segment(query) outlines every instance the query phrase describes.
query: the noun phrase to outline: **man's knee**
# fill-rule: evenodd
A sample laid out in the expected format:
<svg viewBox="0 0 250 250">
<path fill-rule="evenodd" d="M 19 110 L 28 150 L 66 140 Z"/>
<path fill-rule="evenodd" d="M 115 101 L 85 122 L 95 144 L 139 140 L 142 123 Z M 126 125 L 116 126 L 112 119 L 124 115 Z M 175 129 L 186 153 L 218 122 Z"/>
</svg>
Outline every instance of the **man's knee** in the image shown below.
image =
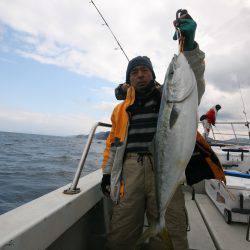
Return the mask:
<svg viewBox="0 0 250 250">
<path fill-rule="evenodd" d="M 184 195 L 182 191 L 180 186 L 176 191 L 166 211 L 165 217 L 166 221 L 166 226 L 168 230 L 174 246 L 174 249 L 179 250 L 183 250 L 188 248 L 187 235 L 187 230 L 186 232 L 187 224 L 187 217 L 185 207 L 185 202 Z"/>
<path fill-rule="evenodd" d="M 131 245 L 135 244 L 137 240 L 141 234 L 143 229 L 144 215 L 144 211 L 145 203 L 143 198 L 139 199 L 139 198 L 135 201 L 131 202 L 125 199 L 118 204 L 114 206 L 111 215 L 110 223 L 107 238 L 107 247 L 110 249 L 127 249 L 131 248 Z"/>
</svg>

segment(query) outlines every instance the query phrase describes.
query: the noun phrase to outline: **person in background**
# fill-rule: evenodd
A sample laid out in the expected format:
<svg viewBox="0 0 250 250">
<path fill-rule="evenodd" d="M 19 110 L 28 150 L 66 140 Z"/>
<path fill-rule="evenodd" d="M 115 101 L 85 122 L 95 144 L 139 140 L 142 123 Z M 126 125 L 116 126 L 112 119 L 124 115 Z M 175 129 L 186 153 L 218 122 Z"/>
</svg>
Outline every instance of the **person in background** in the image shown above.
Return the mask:
<svg viewBox="0 0 250 250">
<path fill-rule="evenodd" d="M 119 85 L 116 91 L 116 98 L 124 100 L 114 108 L 111 118 L 112 126 L 110 134 L 106 141 L 106 148 L 103 155 L 103 160 L 102 167 L 103 175 L 101 186 L 103 194 L 114 201 L 107 237 L 107 249 L 128 250 L 133 249 L 143 230 L 145 212 L 150 225 L 157 217 L 157 206 L 155 194 L 155 187 L 153 157 L 150 152 L 149 147 L 156 131 L 159 110 L 161 99 L 161 87 L 155 80 L 156 76 L 150 59 L 145 56 L 138 56 L 129 61 L 126 73 L 126 84 Z M 175 250 L 188 250 L 188 245 L 186 228 L 187 224 L 186 219 L 184 197 L 180 185 L 170 203 L 166 211 L 166 225 L 173 243 Z M 205 90 L 204 73 L 205 66 L 204 61 L 205 54 L 200 50 L 198 45 L 194 40 L 196 25 L 193 19 L 181 19 L 179 27 L 185 37 L 184 53 L 196 77 L 198 93 L 198 103 L 200 103 L 201 98 Z M 152 241 L 151 249 L 165 249 L 162 244 L 155 246 L 156 242 Z M 169 66 L 169 73 L 172 74 L 173 61 Z"/>
<path fill-rule="evenodd" d="M 209 133 L 212 126 L 212 125 L 215 126 L 217 114 L 221 107 L 218 103 L 217 105 L 216 105 L 208 110 L 206 114 L 205 114 L 200 117 L 200 120 L 202 123 L 204 131 L 203 135 L 206 140 L 208 139 Z"/>
</svg>

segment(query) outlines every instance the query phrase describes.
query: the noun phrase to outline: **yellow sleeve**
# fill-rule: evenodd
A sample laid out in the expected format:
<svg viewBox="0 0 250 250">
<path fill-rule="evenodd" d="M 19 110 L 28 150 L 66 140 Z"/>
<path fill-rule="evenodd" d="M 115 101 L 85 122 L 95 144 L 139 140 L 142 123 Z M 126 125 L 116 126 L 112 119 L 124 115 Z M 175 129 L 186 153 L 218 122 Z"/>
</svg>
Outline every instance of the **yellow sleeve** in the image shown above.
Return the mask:
<svg viewBox="0 0 250 250">
<path fill-rule="evenodd" d="M 113 164 L 115 152 L 111 149 L 112 145 L 114 142 L 114 133 L 116 124 L 115 121 L 115 112 L 114 110 L 111 116 L 111 119 L 112 127 L 108 137 L 106 141 L 106 147 L 104 151 L 103 156 L 102 169 L 103 173 L 108 174 L 112 173 L 111 172 L 111 169 Z"/>
</svg>

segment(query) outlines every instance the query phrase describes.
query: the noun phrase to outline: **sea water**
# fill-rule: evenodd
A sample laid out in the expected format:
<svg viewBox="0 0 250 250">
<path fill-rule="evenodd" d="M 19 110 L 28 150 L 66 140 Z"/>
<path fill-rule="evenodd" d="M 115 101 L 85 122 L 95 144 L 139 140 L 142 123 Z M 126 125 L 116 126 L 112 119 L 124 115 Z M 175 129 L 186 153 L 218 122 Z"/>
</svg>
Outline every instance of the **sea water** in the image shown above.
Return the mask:
<svg viewBox="0 0 250 250">
<path fill-rule="evenodd" d="M 39 197 L 71 182 L 73 178 L 83 150 L 83 147 L 86 142 L 86 138 L 74 136 L 64 137 L 28 134 L 0 132 L 0 214 L 4 213 L 21 205 Z M 105 146 L 105 141 L 94 139 L 91 146 L 82 174 L 83 176 L 100 168 L 100 164 L 102 157 L 102 153 Z"/>
</svg>

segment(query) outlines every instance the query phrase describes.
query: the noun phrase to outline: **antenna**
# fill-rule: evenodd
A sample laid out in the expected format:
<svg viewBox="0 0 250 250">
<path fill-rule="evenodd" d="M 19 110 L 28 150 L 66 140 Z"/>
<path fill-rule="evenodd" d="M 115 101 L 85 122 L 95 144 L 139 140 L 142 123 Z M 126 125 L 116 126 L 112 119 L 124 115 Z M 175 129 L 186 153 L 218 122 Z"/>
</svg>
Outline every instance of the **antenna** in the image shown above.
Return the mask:
<svg viewBox="0 0 250 250">
<path fill-rule="evenodd" d="M 121 45 L 117 38 L 113 32 L 108 24 L 100 11 L 97 7 L 95 3 L 93 3 L 95 2 L 91 0 L 90 3 L 92 3 L 95 8 L 96 9 L 98 13 L 101 17 L 104 22 L 103 26 L 104 25 L 106 25 L 108 28 L 110 32 L 116 41 L 118 45 L 125 57 L 126 57 L 127 61 L 129 61 L 129 59 L 127 55 Z"/>
</svg>

